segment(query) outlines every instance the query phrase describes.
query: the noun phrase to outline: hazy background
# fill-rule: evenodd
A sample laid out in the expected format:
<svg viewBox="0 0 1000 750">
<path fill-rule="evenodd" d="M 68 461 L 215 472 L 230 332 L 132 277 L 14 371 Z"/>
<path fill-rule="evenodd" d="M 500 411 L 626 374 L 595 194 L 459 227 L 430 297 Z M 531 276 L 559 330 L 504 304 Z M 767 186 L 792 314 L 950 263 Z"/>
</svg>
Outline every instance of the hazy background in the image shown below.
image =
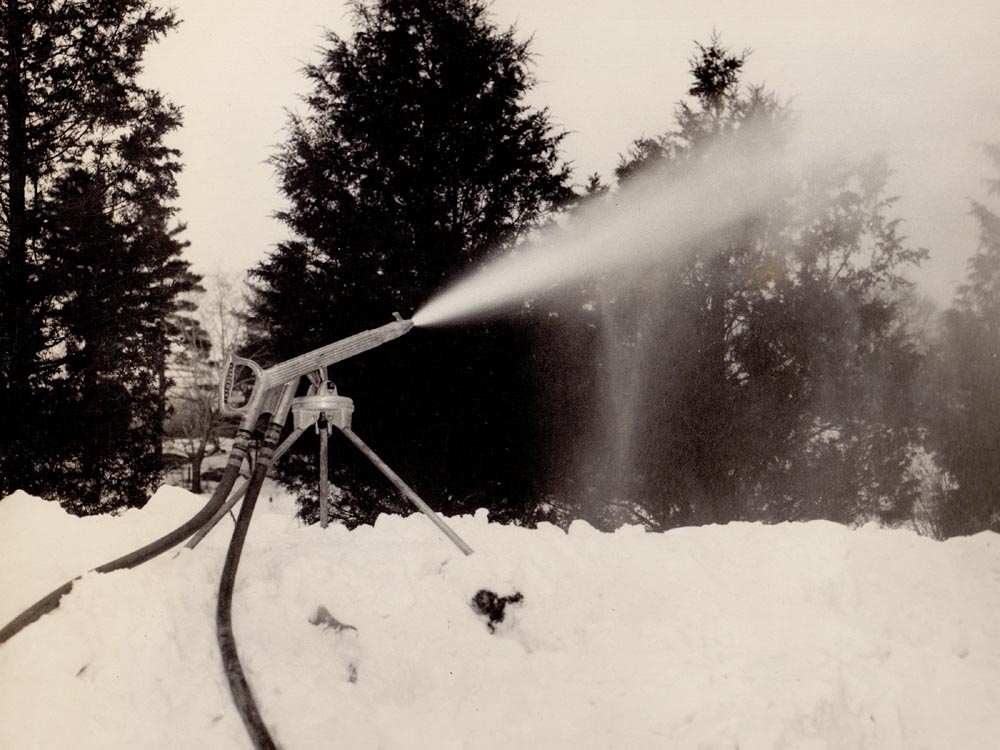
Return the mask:
<svg viewBox="0 0 1000 750">
<path fill-rule="evenodd" d="M 564 142 L 564 156 L 573 162 L 578 184 L 595 171 L 608 179 L 618 159 L 636 136 L 660 134 L 673 126 L 673 104 L 685 96 L 694 41 L 707 42 L 714 29 L 731 49 L 752 48 L 744 80 L 764 84 L 794 104 L 818 137 L 889 149 L 906 235 L 933 253 L 916 277 L 924 291 L 947 304 L 976 242 L 976 226 L 968 215 L 968 198 L 983 196 L 987 170 L 975 143 L 1000 140 L 1000 61 L 995 50 L 1000 21 L 1000 4 L 992 0 L 861 2 L 811 2 L 779 0 L 764 5 L 737 0 L 591 0 L 587 2 L 496 0 L 492 9 L 499 25 L 516 25 L 523 36 L 532 36 L 538 82 L 531 103 L 549 107 L 554 122 L 572 133 Z M 164 91 L 184 110 L 185 125 L 172 142 L 183 151 L 180 206 L 191 246 L 186 254 L 199 272 L 244 270 L 257 263 L 287 232 L 270 215 L 283 204 L 267 157 L 284 137 L 285 109 L 298 107 L 297 96 L 307 88 L 300 68 L 315 58 L 326 28 L 347 36 L 352 28 L 345 3 L 314 0 L 174 0 L 182 26 L 148 55 L 145 80 Z"/>
</svg>

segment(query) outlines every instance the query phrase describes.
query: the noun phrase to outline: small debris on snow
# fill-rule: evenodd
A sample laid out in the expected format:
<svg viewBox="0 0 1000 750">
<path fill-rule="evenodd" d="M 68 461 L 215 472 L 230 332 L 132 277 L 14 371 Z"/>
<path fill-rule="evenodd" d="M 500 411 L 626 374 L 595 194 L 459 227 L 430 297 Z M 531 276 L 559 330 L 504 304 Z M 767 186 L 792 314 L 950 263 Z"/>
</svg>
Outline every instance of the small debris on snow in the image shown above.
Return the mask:
<svg viewBox="0 0 1000 750">
<path fill-rule="evenodd" d="M 489 619 L 487 625 L 491 633 L 495 632 L 498 624 L 504 621 L 506 614 L 505 609 L 507 604 L 515 604 L 523 601 L 523 595 L 519 592 L 506 596 L 499 596 L 495 593 L 486 589 L 480 589 L 472 599 L 472 606 Z"/>
<path fill-rule="evenodd" d="M 343 623 L 330 613 L 325 606 L 319 605 L 314 615 L 309 618 L 309 622 L 325 631 L 332 630 L 338 634 L 345 635 L 351 640 L 353 645 L 347 648 L 341 655 L 347 675 L 347 681 L 355 685 L 358 680 L 358 655 L 356 645 L 357 630 L 355 626 Z M 346 631 L 354 631 L 349 633 Z"/>
<path fill-rule="evenodd" d="M 314 615 L 309 618 L 309 622 L 324 629 L 332 629 L 339 632 L 345 630 L 358 630 L 355 626 L 343 623 L 330 613 L 325 606 L 319 605 Z"/>
</svg>

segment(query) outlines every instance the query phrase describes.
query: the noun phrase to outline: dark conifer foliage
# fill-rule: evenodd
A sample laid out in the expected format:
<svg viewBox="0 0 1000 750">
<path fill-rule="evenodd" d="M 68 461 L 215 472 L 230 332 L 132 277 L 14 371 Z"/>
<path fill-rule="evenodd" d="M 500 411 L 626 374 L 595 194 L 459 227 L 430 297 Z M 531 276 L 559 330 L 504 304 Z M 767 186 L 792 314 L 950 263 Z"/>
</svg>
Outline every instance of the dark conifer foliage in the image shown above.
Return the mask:
<svg viewBox="0 0 1000 750">
<path fill-rule="evenodd" d="M 973 533 L 986 529 L 1000 531 L 1000 366 L 1000 215 L 985 203 L 974 200 L 971 213 L 979 225 L 979 247 L 969 262 L 966 283 L 960 287 L 953 305 L 945 314 L 929 403 L 934 417 L 932 433 L 944 465 L 954 481 L 941 509 L 941 532 L 947 536 Z M 990 144 L 983 149 L 994 169 L 1000 171 L 1000 144 Z M 988 181 L 990 195 L 1000 195 L 1000 178 Z"/>
<path fill-rule="evenodd" d="M 886 167 L 877 159 L 803 177 L 763 211 L 698 241 L 674 266 L 622 280 L 607 280 L 583 294 L 598 304 L 589 324 L 604 327 L 604 337 L 594 340 L 593 384 L 607 402 L 590 413 L 590 440 L 583 468 L 563 465 L 564 496 L 582 500 L 581 510 L 602 525 L 637 522 L 660 528 L 693 523 L 824 518 L 850 523 L 872 518 L 894 523 L 909 517 L 917 490 L 906 474 L 918 434 L 911 394 L 921 359 L 895 308 L 898 291 L 907 285 L 901 273 L 924 254 L 907 246 L 890 214 L 893 201 L 885 195 Z M 737 139 L 784 138 L 794 118 L 785 105 L 763 89 L 741 84 L 745 54 L 732 54 L 715 37 L 692 58 L 692 100 L 677 105 L 677 130 L 637 141 L 615 171 L 621 184 L 652 167 L 682 176 L 691 160 L 714 159 L 713 145 Z M 603 499 L 588 507 L 588 496 Z"/>
<path fill-rule="evenodd" d="M 94 512 L 143 503 L 158 476 L 166 384 L 167 318 L 175 309 L 177 296 L 196 282 L 179 256 L 182 248 L 171 202 L 176 196 L 177 153 L 164 145 L 164 137 L 180 124 L 179 110 L 136 82 L 144 49 L 176 25 L 174 15 L 144 0 L 87 0 L 11 2 L 4 4 L 2 46 L 3 111 L 0 120 L 0 162 L 3 166 L 0 285 L 3 291 L 0 360 L 0 401 L 4 408 L 0 433 L 0 491 L 22 489 L 60 499 L 77 512 Z"/>
<path fill-rule="evenodd" d="M 261 355 L 276 360 L 388 321 L 393 311 L 410 316 L 435 290 L 484 259 L 508 248 L 570 196 L 567 167 L 558 160 L 559 134 L 545 111 L 529 108 L 523 100 L 533 83 L 527 42 L 493 25 L 485 3 L 474 0 L 382 0 L 353 3 L 354 33 L 348 40 L 329 34 L 319 63 L 305 68 L 311 87 L 303 113 L 291 115 L 287 140 L 274 159 L 289 206 L 279 215 L 296 234 L 255 270 L 257 294 L 251 322 L 262 339 Z M 332 376 L 342 392 L 356 399 L 356 429 L 403 475 L 445 511 L 481 506 L 520 510 L 529 493 L 533 423 L 530 375 L 523 369 L 528 343 L 523 324 L 516 321 L 441 331 L 416 331 L 398 342 L 338 367 Z M 373 518 L 391 494 L 364 466 L 351 463 L 351 447 L 334 442 L 336 482 L 345 490 L 339 510 L 349 522 Z M 285 478 L 304 491 L 315 486 L 315 444 L 286 460 Z"/>
</svg>

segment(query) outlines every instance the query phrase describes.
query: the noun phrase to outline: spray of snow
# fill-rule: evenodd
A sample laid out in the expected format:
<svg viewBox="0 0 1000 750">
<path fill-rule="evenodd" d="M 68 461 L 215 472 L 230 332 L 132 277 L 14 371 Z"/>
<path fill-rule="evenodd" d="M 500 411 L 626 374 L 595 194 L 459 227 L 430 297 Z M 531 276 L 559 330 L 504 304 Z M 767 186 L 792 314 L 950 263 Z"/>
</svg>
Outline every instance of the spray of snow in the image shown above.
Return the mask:
<svg viewBox="0 0 1000 750">
<path fill-rule="evenodd" d="M 692 528 L 654 534 L 632 526 L 605 535 L 578 521 L 567 532 L 545 525 L 533 530 L 488 523 L 485 513 L 449 520 L 477 551 L 465 559 L 421 516 L 380 518 L 373 528 L 300 527 L 291 517 L 290 501 L 264 490 L 237 580 L 234 619 L 240 650 L 266 722 L 281 746 L 293 750 L 337 745 L 354 748 L 750 748 L 992 749 L 1000 727 L 1000 537 L 989 533 L 939 544 L 906 532 L 815 523 Z M 134 570 L 84 577 L 59 607 L 0 648 L 0 743 L 2 748 L 247 748 L 246 736 L 227 690 L 214 638 L 214 603 L 228 532 L 225 521 L 197 549 L 164 556 Z M 8 617 L 66 577 L 106 558 L 112 537 L 125 546 L 157 535 L 204 502 L 179 489 L 165 488 L 142 510 L 117 518 L 76 519 L 23 493 L 0 501 L 0 604 Z M 493 633 L 469 602 L 482 589 L 523 596 Z M 357 629 L 328 626 L 331 618 Z"/>
<path fill-rule="evenodd" d="M 507 308 L 575 281 L 617 271 L 632 272 L 671 261 L 701 237 L 731 225 L 771 204 L 803 170 L 822 168 L 833 158 L 858 149 L 820 134 L 783 137 L 762 127 L 708 151 L 695 162 L 665 169 L 649 170 L 621 188 L 576 211 L 569 221 L 542 231 L 509 253 L 462 277 L 414 313 L 413 320 L 417 326 L 433 326 L 467 319 Z"/>
</svg>

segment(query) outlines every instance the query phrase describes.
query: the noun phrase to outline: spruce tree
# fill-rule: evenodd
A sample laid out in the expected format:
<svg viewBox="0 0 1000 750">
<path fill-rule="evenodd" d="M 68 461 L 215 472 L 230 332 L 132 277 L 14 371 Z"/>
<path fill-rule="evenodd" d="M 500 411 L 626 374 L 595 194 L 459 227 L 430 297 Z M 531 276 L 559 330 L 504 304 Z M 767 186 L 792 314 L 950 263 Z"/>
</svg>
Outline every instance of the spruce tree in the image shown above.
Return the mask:
<svg viewBox="0 0 1000 750">
<path fill-rule="evenodd" d="M 972 201 L 972 214 L 979 226 L 979 247 L 968 263 L 967 280 L 959 289 L 952 307 L 945 313 L 932 394 L 933 434 L 943 464 L 957 485 L 949 493 L 941 510 L 941 528 L 946 536 L 975 533 L 986 529 L 1000 531 L 1000 434 L 1000 215 L 983 202 Z M 1000 144 L 990 144 L 983 149 L 993 168 L 1000 171 Z M 988 182 L 991 195 L 1000 195 L 1000 179 L 994 178 Z"/>
<path fill-rule="evenodd" d="M 620 282 L 604 281 L 602 320 L 612 331 L 595 351 L 596 379 L 602 390 L 618 394 L 612 408 L 596 414 L 588 456 L 595 456 L 577 493 L 590 487 L 608 502 L 598 522 L 638 521 L 659 527 L 740 520 L 785 520 L 821 517 L 850 523 L 872 517 L 894 522 L 906 517 L 916 496 L 905 476 L 911 448 L 918 435 L 909 394 L 920 360 L 895 310 L 896 291 L 907 285 L 901 273 L 924 254 L 905 245 L 885 192 L 887 169 L 875 160 L 792 179 L 769 205 L 707 234 L 682 252 L 676 263 Z M 691 61 L 690 99 L 676 106 L 676 129 L 661 136 L 637 140 L 616 171 L 620 184 L 628 184 L 642 171 L 656 169 L 680 181 L 691 163 L 717 158 L 716 146 L 736 141 L 752 150 L 759 139 L 787 139 L 793 114 L 771 92 L 741 83 L 746 54 L 731 53 L 714 37 Z"/>
<path fill-rule="evenodd" d="M 546 111 L 529 108 L 523 100 L 533 84 L 528 43 L 517 39 L 514 29 L 497 29 L 480 0 L 379 0 L 352 3 L 354 34 L 346 40 L 329 33 L 320 62 L 305 69 L 312 90 L 305 97 L 306 112 L 291 116 L 287 141 L 274 159 L 289 207 L 279 214 L 295 234 L 255 270 L 257 293 L 252 322 L 261 337 L 261 354 L 277 360 L 389 320 L 394 310 L 408 316 L 451 278 L 513 245 L 570 195 L 567 166 L 559 162 L 558 147 L 562 134 L 553 129 Z M 340 366 L 334 375 L 341 390 L 357 400 L 357 428 L 403 474 L 431 492 L 445 511 L 484 505 L 513 507 L 526 499 L 523 459 L 530 453 L 530 390 L 521 365 L 526 339 L 516 325 L 494 324 L 440 332 L 415 332 L 405 340 Z M 337 480 L 345 491 L 342 513 L 351 520 L 370 518 L 382 508 L 395 507 L 375 490 L 381 480 L 349 465 Z M 286 478 L 302 488 L 315 484 L 315 468 L 292 456 Z"/>
<path fill-rule="evenodd" d="M 4 6 L 1 68 L 4 84 L 0 161 L 4 164 L 2 259 L 0 270 L 4 338 L 0 350 L 0 392 L 5 428 L 0 434 L 0 490 L 24 489 L 63 500 L 80 513 L 141 504 L 158 476 L 166 378 L 166 321 L 180 292 L 195 283 L 183 261 L 171 202 L 176 196 L 177 152 L 164 146 L 164 137 L 181 123 L 178 110 L 137 81 L 144 49 L 176 25 L 174 15 L 144 0 L 85 0 L 22 2 L 12 0 Z"/>
</svg>

